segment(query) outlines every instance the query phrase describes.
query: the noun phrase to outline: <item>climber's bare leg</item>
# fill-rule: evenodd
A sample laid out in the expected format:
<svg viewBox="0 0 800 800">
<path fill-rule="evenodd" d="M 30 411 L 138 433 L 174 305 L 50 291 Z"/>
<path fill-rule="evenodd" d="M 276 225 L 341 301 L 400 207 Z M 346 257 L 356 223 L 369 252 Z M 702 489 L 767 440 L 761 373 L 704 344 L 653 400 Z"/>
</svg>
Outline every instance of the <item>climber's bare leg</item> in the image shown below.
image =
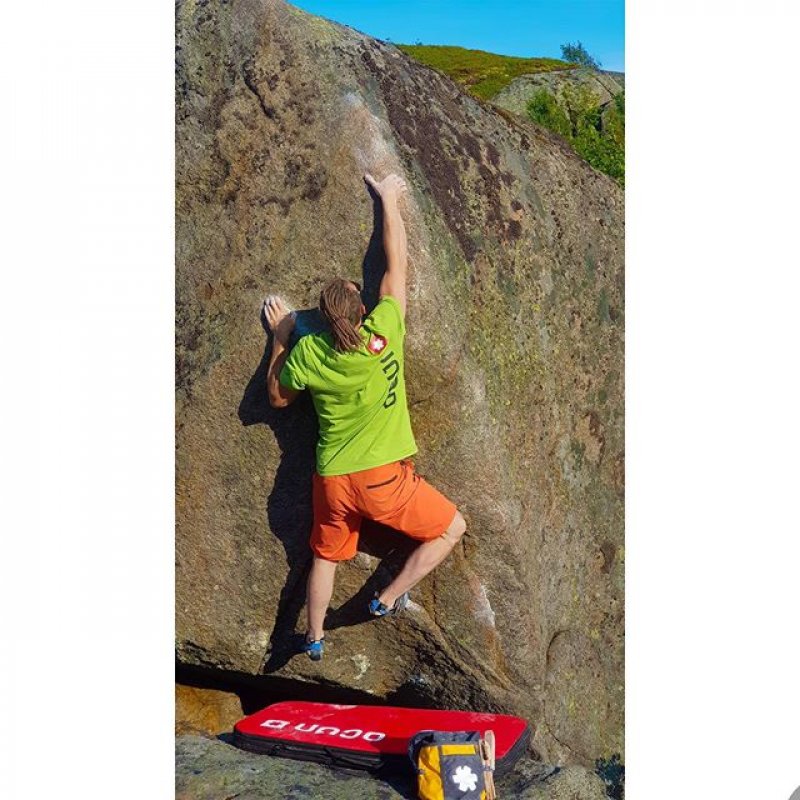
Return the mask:
<svg viewBox="0 0 800 800">
<path fill-rule="evenodd" d="M 466 524 L 461 514 L 457 511 L 453 520 L 445 532 L 438 538 L 425 542 L 417 547 L 409 557 L 400 573 L 381 593 L 378 598 L 380 602 L 390 608 L 401 595 L 412 588 L 446 558 L 463 535 L 466 528 Z"/>
<path fill-rule="evenodd" d="M 324 619 L 332 597 L 336 567 L 338 562 L 328 560 L 314 556 L 307 584 L 308 638 L 314 641 L 322 639 L 324 635 Z"/>
</svg>

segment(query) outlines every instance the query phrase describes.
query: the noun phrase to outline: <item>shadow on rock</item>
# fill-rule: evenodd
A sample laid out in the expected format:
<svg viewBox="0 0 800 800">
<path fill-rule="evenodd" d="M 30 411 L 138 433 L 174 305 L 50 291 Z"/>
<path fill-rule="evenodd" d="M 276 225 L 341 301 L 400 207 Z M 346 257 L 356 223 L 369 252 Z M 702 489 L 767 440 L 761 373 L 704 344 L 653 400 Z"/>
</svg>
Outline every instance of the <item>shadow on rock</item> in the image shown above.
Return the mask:
<svg viewBox="0 0 800 800">
<path fill-rule="evenodd" d="M 378 302 L 380 283 L 386 268 L 386 257 L 383 245 L 383 215 L 382 202 L 372 188 L 367 185 L 368 191 L 373 201 L 373 227 L 371 235 L 362 263 L 362 300 L 369 313 Z"/>
<path fill-rule="evenodd" d="M 292 655 L 294 629 L 304 602 L 304 585 L 311 557 L 308 542 L 312 519 L 311 496 L 311 480 L 315 465 L 315 446 L 317 438 L 317 423 L 310 397 L 305 392 L 288 408 L 274 409 L 269 403 L 266 380 L 271 351 L 270 339 L 267 344 L 260 362 L 246 388 L 238 409 L 239 418 L 243 425 L 265 424 L 272 430 L 281 453 L 272 489 L 266 501 L 266 514 L 268 526 L 284 547 L 289 572 L 279 599 L 275 626 L 270 638 L 269 657 L 261 672 L 271 672 L 283 666 Z M 317 310 L 304 310 L 297 313 L 297 332 L 291 344 L 301 335 L 319 329 L 321 323 Z M 262 311 L 262 325 L 267 329 Z"/>
<path fill-rule="evenodd" d="M 338 608 L 329 610 L 325 623 L 326 629 L 331 630 L 356 625 L 376 619 L 368 614 L 368 605 L 377 592 L 381 591 L 393 579 L 415 547 L 415 543 L 393 529 L 371 520 L 365 519 L 362 524 L 359 540 L 359 551 L 378 559 L 380 563 L 356 594 Z"/>
</svg>

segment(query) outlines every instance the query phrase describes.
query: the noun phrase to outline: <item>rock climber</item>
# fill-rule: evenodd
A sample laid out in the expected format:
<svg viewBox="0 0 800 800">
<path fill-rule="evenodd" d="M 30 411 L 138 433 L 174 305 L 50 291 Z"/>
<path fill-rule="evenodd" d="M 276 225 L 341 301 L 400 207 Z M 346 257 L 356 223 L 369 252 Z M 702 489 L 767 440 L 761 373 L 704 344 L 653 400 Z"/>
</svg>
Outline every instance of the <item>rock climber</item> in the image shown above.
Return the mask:
<svg viewBox="0 0 800 800">
<path fill-rule="evenodd" d="M 331 599 L 337 563 L 355 557 L 361 520 L 367 518 L 383 523 L 420 542 L 395 578 L 372 599 L 367 610 L 375 617 L 392 616 L 406 609 L 410 590 L 447 557 L 464 533 L 467 524 L 455 504 L 417 474 L 410 458 L 417 452 L 406 401 L 404 364 L 407 258 L 407 238 L 398 200 L 408 190 L 404 179 L 392 173 L 379 182 L 368 173 L 363 178 L 380 199 L 383 209 L 383 243 L 387 266 L 379 288 L 379 302 L 367 317 L 358 283 L 341 277 L 333 280 L 322 289 L 318 308 L 331 330 L 302 336 L 290 352 L 288 343 L 296 321 L 281 298 L 270 295 L 263 308 L 274 341 L 266 380 L 270 403 L 275 408 L 286 407 L 308 388 L 319 420 L 319 437 L 316 449 L 316 471 L 313 476 L 313 523 L 310 541 L 313 559 L 307 585 L 308 626 L 302 651 L 318 661 L 324 653 L 324 620 Z"/>
</svg>

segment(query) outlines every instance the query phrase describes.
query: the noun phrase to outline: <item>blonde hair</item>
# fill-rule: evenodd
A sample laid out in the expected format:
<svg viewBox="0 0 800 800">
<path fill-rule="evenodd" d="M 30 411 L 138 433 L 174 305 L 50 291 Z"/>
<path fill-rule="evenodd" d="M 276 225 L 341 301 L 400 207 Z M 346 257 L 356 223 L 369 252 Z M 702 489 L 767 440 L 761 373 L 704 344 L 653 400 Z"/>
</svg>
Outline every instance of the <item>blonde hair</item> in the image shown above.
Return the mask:
<svg viewBox="0 0 800 800">
<path fill-rule="evenodd" d="M 320 310 L 330 326 L 335 348 L 341 352 L 358 350 L 362 343 L 357 328 L 361 321 L 361 309 L 362 303 L 359 289 L 353 289 L 352 284 L 359 286 L 355 282 L 340 278 L 335 278 L 321 291 L 319 306 Z"/>
</svg>

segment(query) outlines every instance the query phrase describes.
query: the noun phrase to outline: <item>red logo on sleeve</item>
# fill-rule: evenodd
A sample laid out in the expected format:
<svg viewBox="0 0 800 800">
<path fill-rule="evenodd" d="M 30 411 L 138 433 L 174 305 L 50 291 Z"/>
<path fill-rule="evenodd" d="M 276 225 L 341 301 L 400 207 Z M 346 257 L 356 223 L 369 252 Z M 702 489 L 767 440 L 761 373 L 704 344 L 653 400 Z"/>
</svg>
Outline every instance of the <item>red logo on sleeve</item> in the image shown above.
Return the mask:
<svg viewBox="0 0 800 800">
<path fill-rule="evenodd" d="M 379 354 L 384 350 L 387 344 L 386 338 L 376 334 L 372 334 L 367 347 L 370 352 L 374 354 Z"/>
</svg>

